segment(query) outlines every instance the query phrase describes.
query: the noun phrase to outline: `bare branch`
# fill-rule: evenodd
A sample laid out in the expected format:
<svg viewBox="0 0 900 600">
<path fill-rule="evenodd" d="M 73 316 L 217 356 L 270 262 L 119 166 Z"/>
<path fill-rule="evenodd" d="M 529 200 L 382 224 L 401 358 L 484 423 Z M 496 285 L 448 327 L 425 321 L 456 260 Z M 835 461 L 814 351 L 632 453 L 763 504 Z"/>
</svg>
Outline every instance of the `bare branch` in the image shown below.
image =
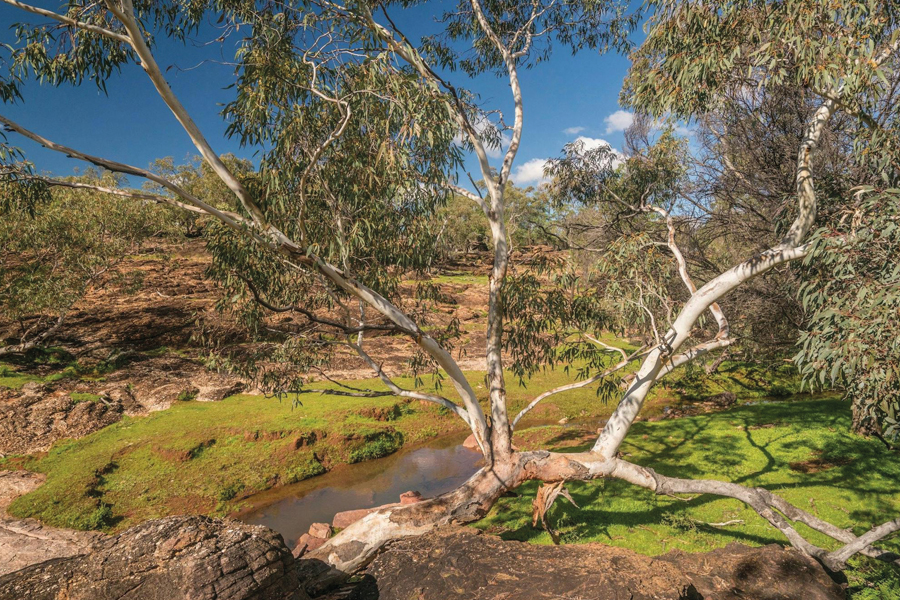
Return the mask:
<svg viewBox="0 0 900 600">
<path fill-rule="evenodd" d="M 382 367 L 375 362 L 359 345 L 349 342 L 348 345 L 355 350 L 358 354 L 372 369 L 376 374 L 391 390 L 391 394 L 393 395 L 426 401 L 436 403 L 453 411 L 471 427 L 472 427 L 471 421 L 467 412 L 461 407 L 448 399 L 438 395 L 422 393 L 416 391 L 403 389 L 387 376 Z M 486 449 L 482 447 L 482 451 L 487 455 Z"/>
</svg>

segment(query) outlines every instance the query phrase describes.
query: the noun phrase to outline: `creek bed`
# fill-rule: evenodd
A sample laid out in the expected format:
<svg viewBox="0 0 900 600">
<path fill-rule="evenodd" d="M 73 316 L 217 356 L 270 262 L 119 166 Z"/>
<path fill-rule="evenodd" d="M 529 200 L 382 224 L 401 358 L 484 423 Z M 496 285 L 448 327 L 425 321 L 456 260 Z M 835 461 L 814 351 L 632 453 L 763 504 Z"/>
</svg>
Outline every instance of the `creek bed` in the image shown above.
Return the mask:
<svg viewBox="0 0 900 600">
<path fill-rule="evenodd" d="M 407 491 L 418 491 L 426 498 L 436 496 L 456 488 L 478 470 L 482 463 L 481 452 L 469 450 L 461 445 L 467 433 L 442 436 L 384 458 L 347 465 L 339 465 L 328 473 L 303 481 L 257 494 L 251 498 L 252 506 L 233 516 L 246 523 L 264 525 L 280 533 L 290 547 L 316 522 L 331 522 L 335 514 L 342 511 L 374 507 L 399 501 L 399 495 Z"/>
</svg>

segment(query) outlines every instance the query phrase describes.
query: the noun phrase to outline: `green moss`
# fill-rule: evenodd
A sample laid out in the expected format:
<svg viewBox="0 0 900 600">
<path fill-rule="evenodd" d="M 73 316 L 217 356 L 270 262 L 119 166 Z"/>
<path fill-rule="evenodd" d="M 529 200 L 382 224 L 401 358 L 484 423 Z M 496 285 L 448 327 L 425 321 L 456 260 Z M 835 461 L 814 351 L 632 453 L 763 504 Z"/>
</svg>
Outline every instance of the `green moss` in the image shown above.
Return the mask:
<svg viewBox="0 0 900 600">
<path fill-rule="evenodd" d="M 0 387 L 17 390 L 22 388 L 27 383 L 33 381 L 41 381 L 40 377 L 18 372 L 11 365 L 0 363 Z"/>
<path fill-rule="evenodd" d="M 227 485 L 220 490 L 218 495 L 218 499 L 223 502 L 226 502 L 236 497 L 244 488 L 243 482 L 235 482 Z"/>
<path fill-rule="evenodd" d="M 194 400 L 198 394 L 198 390 L 194 389 L 187 389 L 180 391 L 176 399 L 178 401 L 182 401 L 182 402 Z"/>
<path fill-rule="evenodd" d="M 351 451 L 349 458 L 349 463 L 355 463 L 380 458 L 386 456 L 395 452 L 401 448 L 403 444 L 403 437 L 402 433 L 391 430 L 369 433 L 365 435 L 363 445 Z"/>
<path fill-rule="evenodd" d="M 323 474 L 326 470 L 324 466 L 318 461 L 314 459 L 311 459 L 302 464 L 288 470 L 286 478 L 286 483 L 290 484 L 304 480 L 317 475 Z"/>
</svg>

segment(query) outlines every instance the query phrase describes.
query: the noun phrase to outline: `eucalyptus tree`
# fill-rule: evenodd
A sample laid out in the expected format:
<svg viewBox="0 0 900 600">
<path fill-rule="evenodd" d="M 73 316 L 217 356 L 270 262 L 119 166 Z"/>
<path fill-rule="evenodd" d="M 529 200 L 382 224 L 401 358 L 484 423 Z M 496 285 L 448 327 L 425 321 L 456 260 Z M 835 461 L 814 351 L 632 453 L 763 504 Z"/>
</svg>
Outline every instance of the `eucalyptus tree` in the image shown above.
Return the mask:
<svg viewBox="0 0 900 600">
<path fill-rule="evenodd" d="M 156 201 L 215 218 L 219 226 L 209 239 L 217 271 L 237 303 L 247 299 L 272 312 L 295 314 L 332 333 L 322 344 L 340 339 L 370 365 L 389 391 L 346 389 L 332 392 L 367 396 L 389 394 L 436 403 L 458 415 L 471 429 L 486 465 L 456 490 L 425 502 L 381 510 L 351 525 L 311 555 L 344 572 L 359 567 L 388 540 L 424 532 L 438 524 L 476 520 L 505 492 L 530 479 L 554 484 L 540 495 L 544 509 L 562 481 L 619 478 L 659 494 L 706 493 L 735 498 L 748 504 L 803 551 L 838 569 L 856 552 L 895 560 L 872 545 L 900 528 L 899 518 L 857 536 L 790 504 L 768 490 L 715 481 L 696 481 L 665 476 L 621 458 L 619 449 L 653 385 L 678 366 L 732 343 L 727 319 L 717 300 L 757 275 L 809 254 L 804 240 L 815 219 L 814 163 L 818 141 L 835 111 L 854 111 L 861 96 L 878 93 L 884 62 L 900 45 L 895 8 L 878 3 L 832 2 L 827 11 L 811 0 L 780 2 L 652 2 L 647 39 L 636 53 L 624 96 L 630 105 L 650 114 L 690 118 L 714 109 L 717 98 L 748 86 L 805 86 L 822 97 L 797 148 L 795 217 L 782 238 L 770 248 L 741 261 L 697 286 L 674 239 L 666 241 L 670 270 L 687 292 L 648 347 L 611 363 L 575 344 L 572 354 L 560 354 L 573 332 L 591 340 L 606 324 L 603 291 L 580 287 L 577 277 L 559 278 L 554 289 L 542 289 L 533 277 L 510 270 L 505 194 L 524 131 L 525 106 L 519 71 L 549 59 L 555 44 L 594 49 L 624 48 L 630 18 L 611 2 L 462 0 L 443 19 L 444 33 L 414 44 L 393 22 L 390 13 L 415 4 L 318 1 L 306 3 L 191 2 L 185 4 L 107 0 L 101 3 L 69 2 L 59 14 L 13 0 L 2 0 L 52 24 L 19 27 L 7 61 L 13 66 L 0 87 L 6 99 L 15 99 L 23 79 L 31 72 L 53 83 L 106 82 L 112 72 L 138 62 L 206 162 L 231 192 L 225 205 L 213 206 L 162 175 L 73 149 L 1 116 L 8 129 L 58 152 L 161 185 Z M 396 298 L 398 272 L 427 266 L 430 214 L 452 192 L 466 197 L 483 211 L 495 253 L 490 276 L 485 361 L 488 398 L 478 397 L 440 336 L 403 310 Z M 539 394 L 525 411 L 546 397 L 578 386 L 603 385 L 630 363 L 640 365 L 592 450 L 574 453 L 522 452 L 512 446 L 513 420 L 507 410 L 504 358 L 519 376 L 568 356 L 584 356 L 591 371 L 581 381 Z M 265 152 L 258 175 L 237 177 L 214 151 L 167 83 L 153 52 L 167 37 L 177 40 L 196 30 L 201 18 L 250 31 L 237 50 L 236 98 L 224 110 L 233 136 Z M 456 395 L 402 388 L 381 367 L 365 343 L 370 331 L 404 336 L 451 386 Z M 488 149 L 501 145 L 503 125 L 484 127 L 487 111 L 451 79 L 463 74 L 497 73 L 508 81 L 514 109 L 500 164 L 493 170 Z M 570 150 L 559 164 L 576 182 L 604 194 L 614 193 L 611 158 Z M 675 220 L 665 194 L 608 197 L 668 226 Z M 482 194 L 460 186 L 452 176 L 460 155 L 456 136 L 476 157 L 486 188 Z M 8 181 L 22 196 L 36 183 L 25 166 L 10 162 Z M 802 536 L 793 523 L 797 521 L 840 542 L 835 551 L 817 547 Z M 282 349 L 300 363 L 317 361 L 298 331 Z M 695 339 L 697 321 L 709 311 L 718 327 L 712 339 Z M 319 310 L 332 305 L 340 316 L 331 318 Z"/>
</svg>

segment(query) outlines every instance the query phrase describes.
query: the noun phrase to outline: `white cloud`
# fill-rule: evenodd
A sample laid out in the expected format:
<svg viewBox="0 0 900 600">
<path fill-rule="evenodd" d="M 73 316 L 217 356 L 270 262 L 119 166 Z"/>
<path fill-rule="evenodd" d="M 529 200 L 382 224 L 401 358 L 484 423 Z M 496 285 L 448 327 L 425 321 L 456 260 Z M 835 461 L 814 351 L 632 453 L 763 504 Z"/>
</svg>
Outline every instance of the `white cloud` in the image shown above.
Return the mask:
<svg viewBox="0 0 900 600">
<path fill-rule="evenodd" d="M 563 132 L 564 133 L 568 135 L 576 135 L 584 131 L 586 127 L 579 126 L 575 126 L 577 127 L 572 127 L 564 129 Z"/>
<path fill-rule="evenodd" d="M 605 140 L 597 138 L 591 138 L 583 136 L 580 136 L 574 141 L 582 143 L 583 151 L 589 151 L 601 148 L 609 148 L 613 157 L 611 164 L 613 168 L 617 168 L 623 161 L 625 157 L 622 153 L 617 150 L 613 149 L 611 144 Z"/>
<path fill-rule="evenodd" d="M 538 158 L 527 161 L 515 167 L 511 176 L 511 180 L 515 185 L 520 186 L 539 184 L 545 180 L 544 170 L 547 160 Z"/>
<path fill-rule="evenodd" d="M 611 145 L 606 141 L 602 139 L 586 137 L 587 136 L 580 136 L 574 140 L 577 143 L 582 143 L 584 151 L 590 151 L 602 147 L 610 147 L 611 149 Z"/>
<path fill-rule="evenodd" d="M 618 131 L 623 131 L 630 127 L 634 119 L 634 114 L 624 110 L 618 110 L 603 119 L 607 125 L 606 130 L 607 134 Z"/>
<path fill-rule="evenodd" d="M 549 159 L 535 158 L 515 166 L 510 178 L 515 185 L 522 187 L 533 185 L 538 185 L 548 182 L 544 171 Z M 582 151 L 586 152 L 600 148 L 608 148 L 611 152 L 611 168 L 617 168 L 624 160 L 624 154 L 612 148 L 610 143 L 603 139 L 580 136 L 575 139 L 573 143 L 580 143 Z"/>
</svg>

